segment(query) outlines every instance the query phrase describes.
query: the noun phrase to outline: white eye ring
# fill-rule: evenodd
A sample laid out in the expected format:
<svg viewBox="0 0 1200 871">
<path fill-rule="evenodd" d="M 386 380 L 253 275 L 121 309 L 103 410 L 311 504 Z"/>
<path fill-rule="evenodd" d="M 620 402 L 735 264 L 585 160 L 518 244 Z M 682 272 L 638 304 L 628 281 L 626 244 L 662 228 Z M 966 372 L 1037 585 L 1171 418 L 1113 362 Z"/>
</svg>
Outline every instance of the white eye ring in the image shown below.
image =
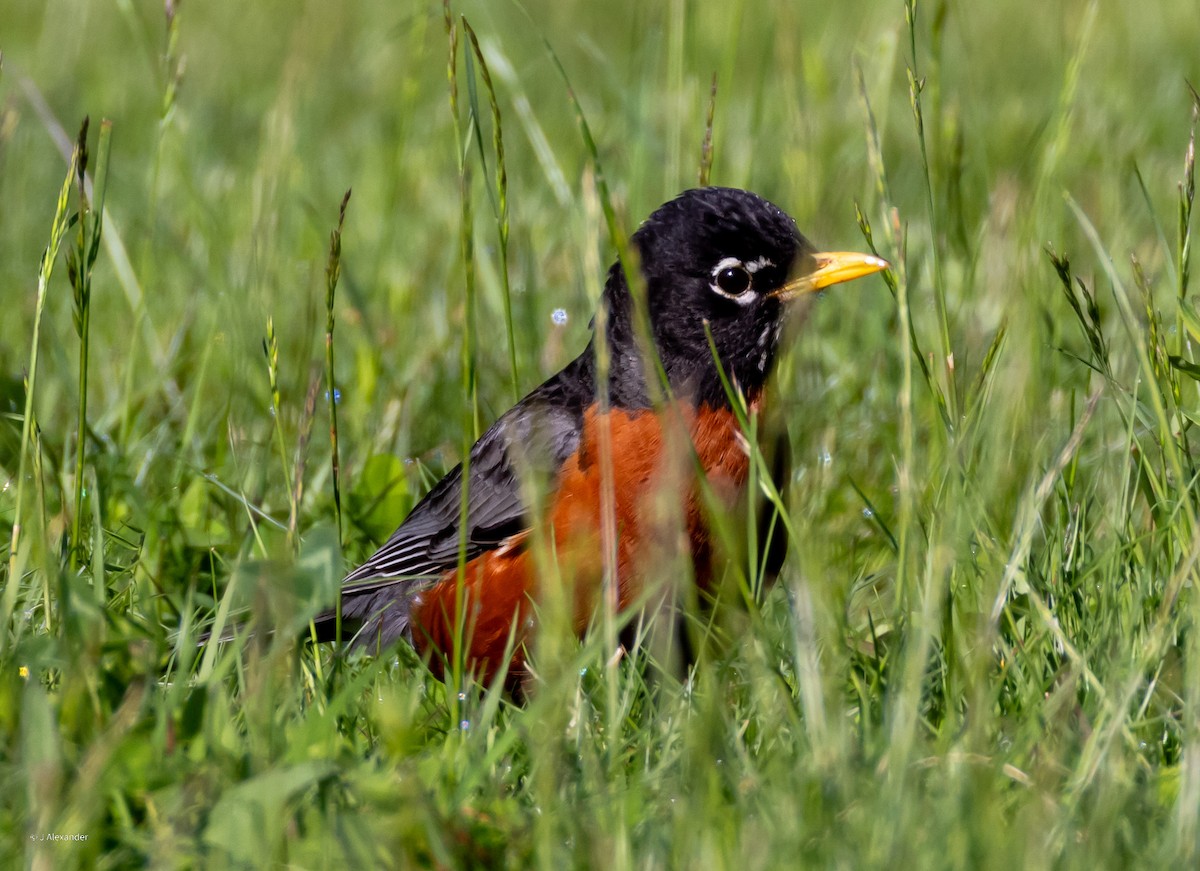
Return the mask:
<svg viewBox="0 0 1200 871">
<path fill-rule="evenodd" d="M 718 276 L 727 269 L 740 269 L 747 273 L 752 279 L 755 274 L 763 268 L 776 266 L 773 260 L 764 256 L 752 261 L 744 262 L 735 257 L 725 257 L 716 264 L 711 273 L 713 280 L 709 287 L 717 294 L 733 300 L 743 305 L 747 304 L 759 295 L 753 289 L 753 280 L 745 290 L 738 293 L 731 293 L 721 288 L 718 283 Z"/>
<path fill-rule="evenodd" d="M 725 257 L 714 267 L 711 273 L 713 280 L 709 288 L 719 295 L 744 305 L 749 304 L 757 295 L 752 288 L 752 275 L 759 267 L 759 261 L 747 264 L 734 257 Z M 719 286 L 720 276 L 728 270 L 737 270 L 743 272 L 748 280 L 745 289 L 738 292 L 731 292 Z"/>
</svg>

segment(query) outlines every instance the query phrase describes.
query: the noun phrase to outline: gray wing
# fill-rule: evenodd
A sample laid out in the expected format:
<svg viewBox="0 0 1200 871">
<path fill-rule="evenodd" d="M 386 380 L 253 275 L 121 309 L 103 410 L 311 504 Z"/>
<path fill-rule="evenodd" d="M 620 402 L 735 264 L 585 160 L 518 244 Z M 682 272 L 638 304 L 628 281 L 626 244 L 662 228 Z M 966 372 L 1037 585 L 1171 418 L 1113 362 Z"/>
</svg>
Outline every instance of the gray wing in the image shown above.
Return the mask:
<svg viewBox="0 0 1200 871">
<path fill-rule="evenodd" d="M 591 396 L 590 381 L 575 362 L 502 416 L 474 445 L 469 454 L 466 529 L 466 559 L 471 559 L 530 527 L 529 511 L 524 494 L 530 486 L 548 486 L 568 457 L 579 447 L 584 411 Z M 343 637 L 358 631 L 358 643 L 384 647 L 401 636 L 410 637 L 409 618 L 412 598 L 438 581 L 443 574 L 457 566 L 459 554 L 462 486 L 462 465 L 458 465 L 431 490 L 373 556 L 347 576 L 342 589 Z M 322 641 L 333 637 L 333 612 L 318 617 L 318 636 Z"/>
</svg>

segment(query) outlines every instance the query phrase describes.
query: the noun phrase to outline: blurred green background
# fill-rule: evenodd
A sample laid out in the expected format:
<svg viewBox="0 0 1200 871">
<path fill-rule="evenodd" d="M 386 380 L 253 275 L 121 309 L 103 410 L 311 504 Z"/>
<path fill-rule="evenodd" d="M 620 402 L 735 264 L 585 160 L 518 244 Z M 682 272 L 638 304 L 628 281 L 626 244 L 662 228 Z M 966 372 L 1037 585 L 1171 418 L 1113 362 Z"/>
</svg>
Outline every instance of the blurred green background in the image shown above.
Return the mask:
<svg viewBox="0 0 1200 871">
<path fill-rule="evenodd" d="M 297 651 L 282 637 L 201 658 L 174 634 L 225 600 L 301 624 L 460 453 L 466 420 L 460 352 L 466 331 L 457 148 L 467 155 L 479 297 L 474 327 L 481 424 L 512 404 L 494 211 L 488 97 L 476 82 L 487 168 L 472 141 L 456 143 L 447 90 L 447 36 L 437 3 L 0 1 L 0 532 L 21 512 L 30 545 L 15 578 L 4 546 L 7 640 L 0 653 L 0 831 L 33 867 L 322 864 L 670 867 L 1084 867 L 1195 862 L 1200 784 L 1191 422 L 1197 405 L 1187 341 L 1179 271 L 1179 203 L 1198 67 L 1194 2 L 917 3 L 911 30 L 903 2 L 455 2 L 477 33 L 499 99 L 511 211 L 510 272 L 519 389 L 527 391 L 578 353 L 613 247 L 596 201 L 594 171 L 556 55 L 585 114 L 623 231 L 696 180 L 714 74 L 713 183 L 750 188 L 786 208 L 822 247 L 863 248 L 856 205 L 897 272 L 907 308 L 876 278 L 823 298 L 777 380 L 797 469 L 789 502 L 800 541 L 782 581 L 731 647 L 676 693 L 646 688 L 636 667 L 607 670 L 595 645 L 570 652 L 527 709 L 431 679 L 409 653 L 334 667 L 327 651 Z M 79 347 L 62 259 L 46 294 L 34 404 L 39 431 L 24 505 L 14 504 L 38 272 L 72 143 L 84 115 L 113 122 L 103 242 L 92 293 L 84 568 L 72 570 L 63 550 L 71 519 Z M 340 198 L 350 188 L 335 313 L 345 535 L 336 541 L 323 386 L 310 436 L 304 398 L 324 359 L 325 265 Z M 1066 254 L 1098 301 L 1095 318 L 1073 312 L 1045 248 Z M 280 418 L 275 421 L 263 344 L 270 318 L 279 343 Z M 298 563 L 285 542 L 292 475 L 303 479 Z M 28 842 L 52 831 L 90 833 L 83 845 Z M 460 120 L 467 124 L 470 71 L 459 57 Z M 1070 439 L 1097 389 L 1095 416 Z"/>
</svg>

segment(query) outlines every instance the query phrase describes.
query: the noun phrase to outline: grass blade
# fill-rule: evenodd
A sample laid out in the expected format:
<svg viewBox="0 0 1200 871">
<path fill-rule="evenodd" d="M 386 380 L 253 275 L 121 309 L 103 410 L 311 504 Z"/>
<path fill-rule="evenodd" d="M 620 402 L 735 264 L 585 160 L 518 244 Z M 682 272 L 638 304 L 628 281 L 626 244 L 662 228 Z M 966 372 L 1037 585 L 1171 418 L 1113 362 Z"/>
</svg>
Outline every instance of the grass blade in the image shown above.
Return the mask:
<svg viewBox="0 0 1200 871">
<path fill-rule="evenodd" d="M 497 225 L 499 265 L 505 325 L 507 334 L 512 393 L 514 403 L 520 399 L 520 392 L 516 353 L 516 343 L 513 322 L 508 257 L 509 225 L 507 172 L 502 133 L 502 120 L 496 93 L 488 66 L 475 33 L 464 16 L 461 20 L 470 42 L 472 52 L 476 60 L 489 100 L 493 135 L 492 143 L 496 164 L 494 179 L 495 189 L 493 198 Z M 486 172 L 487 165 L 478 123 L 476 123 L 477 142 L 481 162 Z M 474 89 L 471 90 L 472 110 L 475 117 L 479 118 Z"/>
<path fill-rule="evenodd" d="M 50 231 L 50 238 L 39 263 L 33 328 L 30 344 L 29 360 L 25 378 L 25 400 L 20 441 L 13 523 L 9 546 L 8 575 L 3 597 L 2 625 L 9 628 L 17 599 L 20 580 L 27 555 L 23 549 L 22 535 L 25 512 L 25 483 L 30 458 L 38 369 L 42 318 L 50 282 L 61 244 L 72 223 L 68 213 L 69 197 L 72 185 L 76 178 L 81 158 L 80 150 L 77 145 L 69 162 L 68 170 L 58 196 Z M 4 655 L 9 636 L 7 632 L 0 632 L 0 657 Z"/>
</svg>

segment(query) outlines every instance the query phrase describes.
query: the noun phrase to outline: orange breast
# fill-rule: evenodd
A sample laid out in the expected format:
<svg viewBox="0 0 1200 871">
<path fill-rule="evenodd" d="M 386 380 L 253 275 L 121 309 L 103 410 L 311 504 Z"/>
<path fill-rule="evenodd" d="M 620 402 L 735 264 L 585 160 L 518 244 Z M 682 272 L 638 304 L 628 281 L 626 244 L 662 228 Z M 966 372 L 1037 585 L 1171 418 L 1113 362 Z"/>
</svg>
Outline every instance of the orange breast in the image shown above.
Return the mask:
<svg viewBox="0 0 1200 871">
<path fill-rule="evenodd" d="M 732 411 L 703 408 L 696 411 L 676 405 L 661 412 L 613 410 L 601 415 L 595 405 L 586 412 L 580 449 L 562 465 L 544 525 L 559 571 L 537 572 L 539 552 L 528 546 L 529 532 L 513 537 L 500 548 L 484 553 L 466 565 L 462 593 L 467 661 L 481 679 L 489 682 L 501 665 L 511 636 L 514 643 L 510 677 L 522 671 L 526 646 L 533 629 L 533 600 L 548 593 L 545 583 L 564 584 L 577 633 L 583 633 L 601 597 L 605 579 L 604 515 L 608 513 L 608 529 L 615 534 L 616 607 L 623 610 L 639 600 L 656 568 L 667 568 L 683 546 L 690 551 L 698 584 L 708 584 L 711 572 L 711 546 L 696 474 L 697 456 L 713 493 L 732 505 L 746 482 L 749 461 Z M 432 647 L 431 666 L 440 671 L 440 659 L 453 651 L 458 572 L 452 571 L 413 603 L 414 640 L 422 653 Z M 611 498 L 601 495 L 610 487 Z"/>
</svg>

